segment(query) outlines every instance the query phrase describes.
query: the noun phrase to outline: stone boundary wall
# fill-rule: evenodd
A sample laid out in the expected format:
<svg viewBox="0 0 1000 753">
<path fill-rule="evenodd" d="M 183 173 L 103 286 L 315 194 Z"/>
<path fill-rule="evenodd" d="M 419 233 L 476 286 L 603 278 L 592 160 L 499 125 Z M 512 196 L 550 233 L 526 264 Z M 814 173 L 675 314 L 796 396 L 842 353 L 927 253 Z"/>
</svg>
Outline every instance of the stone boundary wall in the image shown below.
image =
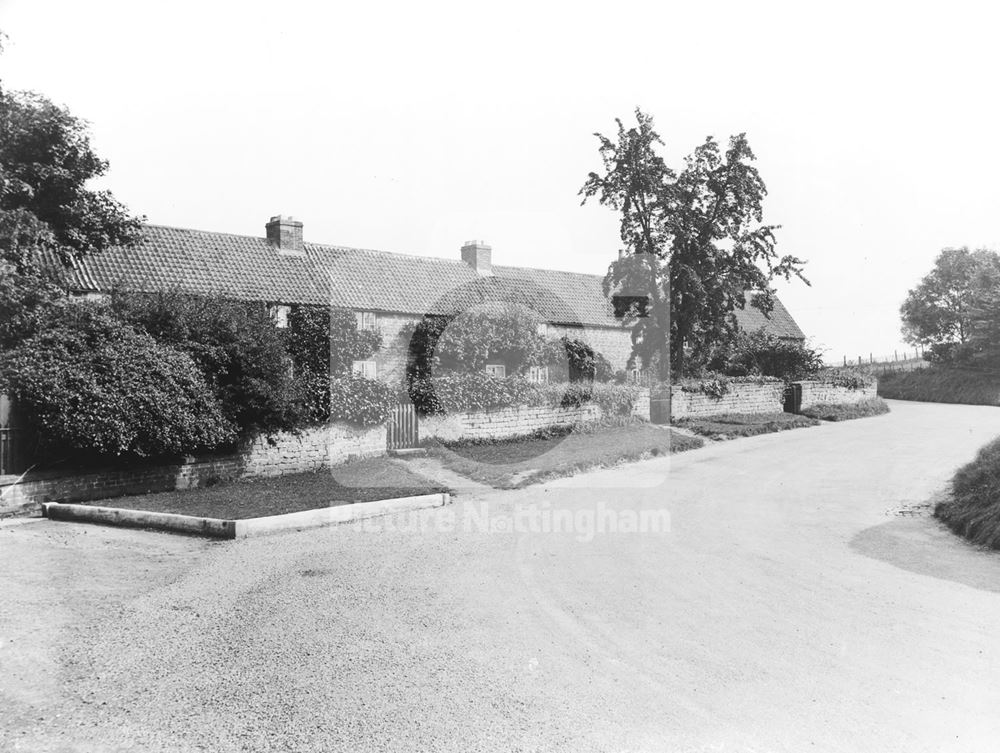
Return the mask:
<svg viewBox="0 0 1000 753">
<path fill-rule="evenodd" d="M 851 389 L 819 381 L 802 381 L 802 395 L 801 408 L 805 409 L 819 404 L 852 404 L 875 398 L 877 394 L 877 384 L 867 387 Z"/>
<path fill-rule="evenodd" d="M 183 458 L 173 462 L 99 469 L 90 472 L 70 471 L 29 472 L 22 476 L 0 476 L 0 514 L 29 510 L 44 502 L 81 502 L 137 494 L 193 488 L 220 481 L 254 477 L 271 477 L 300 472 L 318 470 L 356 458 L 384 455 L 386 451 L 386 431 L 384 425 L 366 430 L 339 424 L 330 424 L 305 430 L 299 435 L 280 433 L 270 441 L 259 437 L 239 454 Z"/>
<path fill-rule="evenodd" d="M 671 387 L 671 401 L 672 415 L 673 419 L 701 417 L 730 413 L 774 413 L 783 411 L 783 403 L 784 383 L 779 382 L 762 384 L 750 383 L 729 383 L 729 392 L 718 398 L 699 392 L 686 392 L 678 385 Z"/>
<path fill-rule="evenodd" d="M 419 425 L 420 438 L 434 438 L 447 442 L 460 440 L 509 438 L 526 435 L 545 428 L 599 421 L 604 416 L 601 408 L 592 402 L 578 407 L 529 406 L 421 417 Z M 649 420 L 650 402 L 649 389 L 643 389 L 640 393 L 633 408 L 632 415 L 645 420 Z"/>
</svg>

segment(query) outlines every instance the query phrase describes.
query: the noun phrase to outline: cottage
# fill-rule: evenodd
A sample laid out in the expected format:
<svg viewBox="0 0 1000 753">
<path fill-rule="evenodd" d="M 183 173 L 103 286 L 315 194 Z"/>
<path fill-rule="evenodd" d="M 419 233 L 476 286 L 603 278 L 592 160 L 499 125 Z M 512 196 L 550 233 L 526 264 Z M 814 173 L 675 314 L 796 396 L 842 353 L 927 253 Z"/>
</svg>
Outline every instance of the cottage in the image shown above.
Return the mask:
<svg viewBox="0 0 1000 753">
<path fill-rule="evenodd" d="M 267 222 L 265 238 L 151 225 L 146 227 L 144 240 L 134 248 L 112 250 L 74 263 L 70 286 L 79 295 L 101 295 L 117 287 L 144 292 L 173 289 L 196 294 L 218 294 L 268 305 L 280 327 L 286 320 L 290 305 L 333 305 L 354 310 L 361 328 L 377 328 L 382 332 L 384 345 L 371 361 L 355 363 L 356 372 L 388 381 L 402 380 L 409 350 L 404 328 L 427 315 L 453 314 L 485 302 L 504 302 L 524 305 L 537 312 L 549 337 L 568 335 L 585 341 L 609 360 L 616 369 L 625 369 L 631 352 L 630 332 L 621 326 L 613 304 L 602 292 L 602 276 L 551 270 L 494 265 L 491 247 L 480 240 L 466 243 L 455 258 L 431 258 L 305 242 L 302 221 L 279 215 Z M 805 336 L 779 300 L 769 318 L 751 306 L 737 313 L 738 324 L 747 331 L 762 328 L 779 337 L 800 340 Z"/>
</svg>

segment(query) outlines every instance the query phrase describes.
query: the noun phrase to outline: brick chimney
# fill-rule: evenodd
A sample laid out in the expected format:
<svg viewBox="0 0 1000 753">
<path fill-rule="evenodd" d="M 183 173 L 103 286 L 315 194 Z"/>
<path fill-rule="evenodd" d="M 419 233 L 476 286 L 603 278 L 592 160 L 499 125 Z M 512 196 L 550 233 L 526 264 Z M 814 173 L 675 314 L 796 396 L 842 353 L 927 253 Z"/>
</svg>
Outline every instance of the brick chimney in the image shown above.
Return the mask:
<svg viewBox="0 0 1000 753">
<path fill-rule="evenodd" d="M 268 243 L 277 249 L 280 254 L 304 255 L 303 236 L 303 223 L 290 216 L 277 215 L 272 217 L 266 225 L 266 234 Z"/>
<path fill-rule="evenodd" d="M 471 266 L 478 274 L 486 276 L 492 275 L 492 248 L 483 241 L 474 241 L 468 241 L 461 247 L 461 256 L 463 261 Z"/>
</svg>

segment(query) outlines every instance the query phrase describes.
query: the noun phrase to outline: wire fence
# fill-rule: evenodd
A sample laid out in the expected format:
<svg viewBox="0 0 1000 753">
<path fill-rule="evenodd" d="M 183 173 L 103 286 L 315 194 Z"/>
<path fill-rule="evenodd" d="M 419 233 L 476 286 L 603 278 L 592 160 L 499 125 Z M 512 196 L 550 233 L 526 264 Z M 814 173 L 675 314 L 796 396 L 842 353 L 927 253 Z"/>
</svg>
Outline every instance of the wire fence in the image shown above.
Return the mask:
<svg viewBox="0 0 1000 753">
<path fill-rule="evenodd" d="M 923 358 L 924 350 L 921 346 L 911 349 L 895 351 L 891 354 L 877 355 L 870 353 L 866 356 L 861 353 L 854 358 L 844 355 L 841 360 L 829 364 L 833 367 L 862 367 L 877 374 L 905 372 L 925 368 L 931 364 Z"/>
</svg>

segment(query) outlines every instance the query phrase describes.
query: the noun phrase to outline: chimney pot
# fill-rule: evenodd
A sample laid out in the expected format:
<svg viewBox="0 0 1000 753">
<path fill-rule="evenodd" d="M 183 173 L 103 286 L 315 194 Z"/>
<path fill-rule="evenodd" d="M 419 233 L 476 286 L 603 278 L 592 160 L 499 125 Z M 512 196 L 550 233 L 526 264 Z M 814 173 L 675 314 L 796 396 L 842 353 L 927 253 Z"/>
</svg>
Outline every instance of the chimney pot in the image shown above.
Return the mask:
<svg viewBox="0 0 1000 753">
<path fill-rule="evenodd" d="M 461 257 L 464 262 L 468 264 L 479 274 L 484 276 L 488 276 L 492 275 L 492 251 L 491 247 L 481 240 L 472 240 L 464 243 L 461 249 Z"/>
<path fill-rule="evenodd" d="M 303 234 L 303 223 L 290 216 L 277 215 L 271 217 L 266 226 L 266 235 L 268 243 L 277 249 L 279 254 L 304 255 Z"/>
</svg>

